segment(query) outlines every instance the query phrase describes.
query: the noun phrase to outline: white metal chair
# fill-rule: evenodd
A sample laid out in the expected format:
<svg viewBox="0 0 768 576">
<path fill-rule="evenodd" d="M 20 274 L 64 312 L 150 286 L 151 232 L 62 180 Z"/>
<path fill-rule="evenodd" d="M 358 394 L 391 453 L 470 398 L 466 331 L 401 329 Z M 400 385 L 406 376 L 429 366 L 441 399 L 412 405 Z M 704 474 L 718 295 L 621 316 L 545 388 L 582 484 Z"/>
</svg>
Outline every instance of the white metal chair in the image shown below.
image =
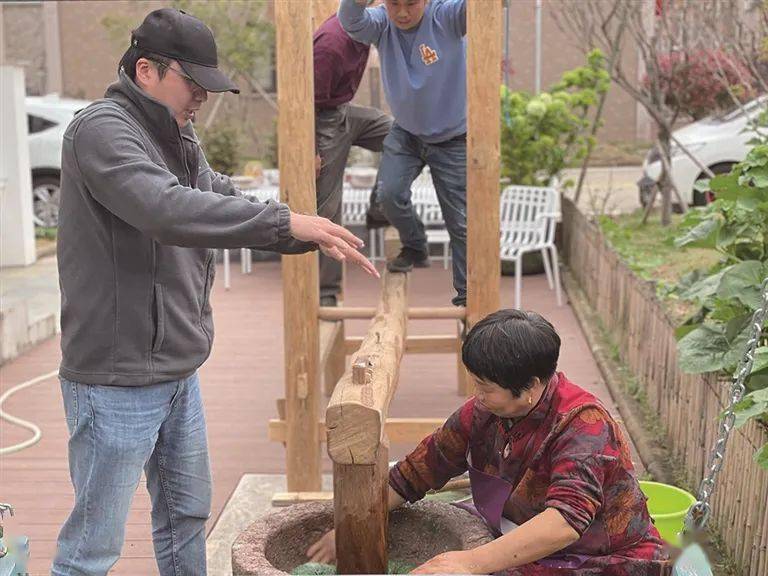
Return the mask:
<svg viewBox="0 0 768 576">
<path fill-rule="evenodd" d="M 371 191 L 367 188 L 360 188 L 344 185 L 342 200 L 342 226 L 366 226 L 366 217 Z M 279 199 L 279 189 L 274 183 L 265 186 L 243 191 L 244 195 L 254 197 L 260 201 L 275 200 Z M 251 251 L 244 248 L 241 251 L 241 271 L 244 275 L 252 271 Z M 224 281 L 225 289 L 229 289 L 231 284 L 230 273 L 230 259 L 229 250 L 225 249 L 223 253 L 224 265 Z M 383 240 L 377 243 L 377 231 L 371 230 L 369 236 L 370 253 L 375 257 L 377 249 L 377 244 L 381 245 L 380 249 L 383 254 Z"/>
<path fill-rule="evenodd" d="M 353 226 L 366 226 L 366 215 L 369 205 L 371 189 L 364 187 L 354 187 L 345 185 L 343 190 L 342 203 L 342 224 L 344 227 Z M 377 260 L 377 240 L 379 235 L 377 230 L 369 230 L 369 252 L 372 260 Z M 379 244 L 383 255 L 383 239 Z"/>
<path fill-rule="evenodd" d="M 540 251 L 549 287 L 555 290 L 558 305 L 562 305 L 558 253 L 554 241 L 557 220 L 560 216 L 558 191 L 549 187 L 513 186 L 505 187 L 501 195 L 500 222 L 501 239 L 500 254 L 502 261 L 513 261 L 515 265 L 515 306 L 519 309 L 521 305 L 522 273 L 522 258 L 525 253 Z"/>
<path fill-rule="evenodd" d="M 243 195 L 257 199 L 260 201 L 266 201 L 270 199 L 279 200 L 279 186 L 275 183 L 271 183 L 255 188 L 242 190 Z M 252 273 L 252 261 L 250 249 L 245 248 L 241 248 L 240 252 L 241 274 Z M 223 249 L 224 279 L 224 284 L 225 290 L 229 290 L 231 285 L 230 268 L 230 258 L 229 249 Z M 277 170 L 273 170 L 274 174 L 273 177 L 276 177 Z"/>
</svg>

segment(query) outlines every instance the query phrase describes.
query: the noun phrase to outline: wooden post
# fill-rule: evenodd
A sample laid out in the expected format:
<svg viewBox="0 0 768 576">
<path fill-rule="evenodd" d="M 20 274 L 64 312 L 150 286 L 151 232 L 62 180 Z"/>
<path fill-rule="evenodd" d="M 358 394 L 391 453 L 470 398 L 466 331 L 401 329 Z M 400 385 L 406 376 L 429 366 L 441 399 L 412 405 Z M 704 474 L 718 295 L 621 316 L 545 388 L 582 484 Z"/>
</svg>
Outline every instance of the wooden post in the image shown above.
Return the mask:
<svg viewBox="0 0 768 576">
<path fill-rule="evenodd" d="M 388 447 L 386 441 L 380 444 L 374 464 L 366 465 L 334 463 L 334 511 L 336 538 L 337 574 L 387 574 L 388 561 L 387 550 L 388 504 Z"/>
<path fill-rule="evenodd" d="M 467 396 L 472 394 L 474 392 L 474 388 L 471 384 L 467 371 L 462 359 L 462 353 L 463 339 L 466 335 L 464 332 L 465 322 L 457 321 L 456 356 L 457 354 L 457 390 L 459 395 Z"/>
<path fill-rule="evenodd" d="M 500 95 L 502 47 L 502 0 L 483 1 L 467 1 L 467 82 L 468 116 L 467 185 L 468 198 L 467 207 L 468 325 L 472 326 L 485 316 L 499 308 L 500 266 L 499 216 L 500 208 Z M 467 393 L 474 393 L 469 385 Z"/>
<path fill-rule="evenodd" d="M 387 572 L 388 476 L 388 441 L 384 432 L 390 403 L 397 386 L 407 327 L 407 275 L 385 273 L 380 303 L 375 317 L 350 368 L 338 383 L 326 411 L 328 453 L 334 463 L 334 519 L 336 534 L 337 567 L 340 574 L 383 574 Z"/>
<path fill-rule="evenodd" d="M 317 30 L 322 23 L 333 14 L 338 11 L 339 4 L 339 0 L 312 0 L 312 10 L 313 30 Z"/>
<path fill-rule="evenodd" d="M 319 345 L 317 315 L 318 305 L 318 258 L 316 252 L 304 255 L 284 257 L 282 263 L 284 306 L 284 338 L 287 434 L 286 459 L 287 487 L 288 491 L 317 491 L 321 490 L 320 441 L 316 422 L 319 393 L 319 370 L 318 363 Z M 280 186 L 281 200 L 289 204 L 294 212 L 316 213 L 316 200 L 314 166 L 314 144 L 313 69 L 311 13 L 304 2 L 282 1 L 274 4 L 277 35 L 278 124 L 279 142 L 278 158 L 281 169 Z"/>
</svg>

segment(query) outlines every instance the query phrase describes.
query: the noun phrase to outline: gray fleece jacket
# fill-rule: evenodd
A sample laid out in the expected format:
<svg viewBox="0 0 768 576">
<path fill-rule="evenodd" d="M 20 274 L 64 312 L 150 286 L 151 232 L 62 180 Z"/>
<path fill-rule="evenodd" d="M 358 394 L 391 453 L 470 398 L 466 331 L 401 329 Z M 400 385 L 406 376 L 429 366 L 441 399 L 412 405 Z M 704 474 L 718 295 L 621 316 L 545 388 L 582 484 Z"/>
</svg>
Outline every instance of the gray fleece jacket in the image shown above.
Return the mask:
<svg viewBox="0 0 768 576">
<path fill-rule="evenodd" d="M 315 245 L 298 242 L 290 234 L 289 207 L 276 202 L 258 203 L 244 198 L 227 177 L 215 172 L 208 166 L 191 124 L 180 130 L 170 109 L 144 92 L 122 72 L 118 81 L 108 88 L 105 97 L 80 112 L 67 129 L 63 141 L 58 257 L 61 297 L 62 360 L 59 376 L 79 383 L 127 386 L 141 386 L 183 378 L 193 373 L 210 355 L 214 330 L 209 298 L 215 270 L 214 248 L 254 247 L 285 253 L 298 253 L 313 249 Z"/>
</svg>

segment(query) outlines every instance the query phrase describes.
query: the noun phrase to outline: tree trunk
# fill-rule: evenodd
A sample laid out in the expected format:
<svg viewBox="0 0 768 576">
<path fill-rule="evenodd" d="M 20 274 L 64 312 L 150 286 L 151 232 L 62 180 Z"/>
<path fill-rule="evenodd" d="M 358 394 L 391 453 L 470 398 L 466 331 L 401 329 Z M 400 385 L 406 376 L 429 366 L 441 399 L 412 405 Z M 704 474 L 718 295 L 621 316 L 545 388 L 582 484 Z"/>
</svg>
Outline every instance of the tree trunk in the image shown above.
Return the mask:
<svg viewBox="0 0 768 576">
<path fill-rule="evenodd" d="M 661 174 L 658 185 L 662 200 L 661 213 L 661 222 L 662 226 L 668 226 L 671 224 L 672 204 L 672 190 L 673 186 L 670 175 L 666 167 L 671 165 L 671 143 L 669 131 L 664 126 L 659 126 L 657 138 L 660 154 L 665 158 L 661 162 Z"/>
</svg>

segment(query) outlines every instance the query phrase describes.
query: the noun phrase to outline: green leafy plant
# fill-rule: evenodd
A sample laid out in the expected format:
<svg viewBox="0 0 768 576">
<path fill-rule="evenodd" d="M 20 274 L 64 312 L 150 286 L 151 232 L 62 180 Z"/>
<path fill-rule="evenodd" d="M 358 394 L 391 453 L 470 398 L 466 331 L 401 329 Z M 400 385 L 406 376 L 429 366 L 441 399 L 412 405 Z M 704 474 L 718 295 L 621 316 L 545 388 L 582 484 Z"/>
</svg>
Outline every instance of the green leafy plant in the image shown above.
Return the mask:
<svg viewBox="0 0 768 576">
<path fill-rule="evenodd" d="M 689 212 L 683 220 L 681 233 L 676 240 L 676 246 L 705 246 L 715 248 L 722 256 L 721 262 L 706 272 L 696 271 L 685 277 L 678 288 L 678 295 L 699 305 L 696 312 L 677 330 L 680 369 L 690 373 L 714 371 L 734 372 L 749 339 L 751 317 L 761 303 L 760 285 L 768 275 L 768 136 L 758 134 L 752 142 L 754 146 L 743 162 L 735 166 L 731 173 L 697 183 L 698 190 L 714 192 L 716 200 L 706 208 Z M 737 407 L 737 427 L 752 419 L 768 422 L 768 328 L 762 328 L 751 373 L 747 380 L 748 393 Z M 768 443 L 758 450 L 754 459 L 768 470 Z M 766 117 L 764 113 L 761 124 L 765 126 Z"/>
<path fill-rule="evenodd" d="M 610 82 L 603 55 L 598 49 L 588 55 L 586 65 L 565 73 L 560 81 L 547 92 L 535 95 L 520 91 L 515 93 L 502 86 L 501 97 L 501 143 L 502 175 L 515 184 L 532 185 L 548 182 L 566 166 L 583 158 L 592 139 L 586 132 L 591 125 L 589 117 L 601 94 L 607 92 Z"/>
<path fill-rule="evenodd" d="M 241 144 L 242 136 L 238 129 L 224 125 L 215 125 L 210 128 L 198 130 L 198 134 L 209 165 L 216 171 L 228 175 L 234 175 L 239 168 L 242 160 L 241 153 L 242 148 Z"/>
</svg>

